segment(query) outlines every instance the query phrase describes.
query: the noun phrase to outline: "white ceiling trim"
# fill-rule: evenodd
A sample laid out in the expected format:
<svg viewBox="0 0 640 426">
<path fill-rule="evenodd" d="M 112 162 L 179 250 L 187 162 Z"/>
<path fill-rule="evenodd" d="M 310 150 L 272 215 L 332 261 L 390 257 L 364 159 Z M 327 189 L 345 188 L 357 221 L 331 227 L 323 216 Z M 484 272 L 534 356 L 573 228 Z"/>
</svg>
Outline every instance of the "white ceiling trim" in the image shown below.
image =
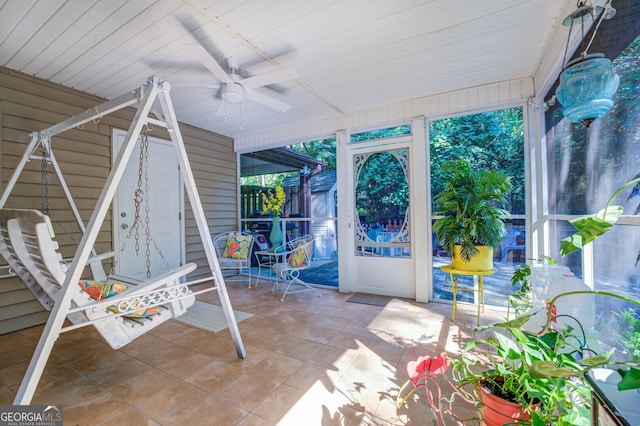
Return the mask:
<svg viewBox="0 0 640 426">
<path fill-rule="evenodd" d="M 387 105 L 346 114 L 343 119 L 339 116 L 328 117 L 264 131 L 257 135 L 242 136 L 235 139 L 235 151 L 241 153 L 314 140 L 329 136 L 334 136 L 337 131 L 347 130 L 351 133 L 379 128 L 385 125 L 407 122 L 415 117 L 422 116 L 430 117 L 484 110 L 490 107 L 527 100 L 535 94 L 533 78 L 528 77 L 444 93 Z"/>
</svg>

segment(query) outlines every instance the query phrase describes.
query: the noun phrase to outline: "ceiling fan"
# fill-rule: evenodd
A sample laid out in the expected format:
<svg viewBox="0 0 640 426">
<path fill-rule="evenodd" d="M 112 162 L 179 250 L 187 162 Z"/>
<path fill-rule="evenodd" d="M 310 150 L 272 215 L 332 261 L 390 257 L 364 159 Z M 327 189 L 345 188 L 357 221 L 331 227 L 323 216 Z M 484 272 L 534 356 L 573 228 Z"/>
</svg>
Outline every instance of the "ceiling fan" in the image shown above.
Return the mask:
<svg viewBox="0 0 640 426">
<path fill-rule="evenodd" d="M 220 85 L 206 86 L 215 89 L 219 89 L 219 95 L 222 100 L 215 115 L 222 116 L 226 114 L 227 104 L 242 104 L 246 99 L 284 113 L 290 109 L 291 105 L 255 91 L 253 89 L 297 78 L 297 72 L 291 68 L 285 68 L 245 78 L 241 77 L 238 73 L 240 62 L 237 58 L 231 57 L 226 58 L 227 66 L 230 72 L 225 71 L 221 65 L 200 45 L 193 44 L 190 48 L 195 56 L 221 83 Z"/>
</svg>

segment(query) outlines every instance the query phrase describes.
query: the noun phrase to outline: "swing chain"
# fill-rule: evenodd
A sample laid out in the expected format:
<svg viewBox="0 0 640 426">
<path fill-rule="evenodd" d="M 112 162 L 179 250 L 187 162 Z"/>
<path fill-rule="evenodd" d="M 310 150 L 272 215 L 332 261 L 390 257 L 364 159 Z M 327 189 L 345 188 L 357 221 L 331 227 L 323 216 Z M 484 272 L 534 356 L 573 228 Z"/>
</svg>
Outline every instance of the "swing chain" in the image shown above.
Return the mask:
<svg viewBox="0 0 640 426">
<path fill-rule="evenodd" d="M 150 248 L 152 239 L 150 229 L 150 220 L 149 189 L 149 173 L 148 169 L 149 165 L 149 151 L 148 132 L 145 132 L 143 142 L 144 146 L 145 164 L 144 174 L 145 190 L 144 189 L 145 197 L 145 216 L 146 256 L 147 278 L 151 278 L 151 255 Z"/>
<path fill-rule="evenodd" d="M 50 213 L 49 197 L 48 178 L 48 164 L 49 152 L 44 144 L 42 145 L 41 166 L 41 173 L 42 195 L 42 210 L 45 215 L 49 215 Z"/>
<path fill-rule="evenodd" d="M 124 252 L 128 240 L 134 234 L 136 256 L 138 256 L 140 251 L 140 226 L 142 225 L 141 206 L 144 201 L 145 205 L 145 217 L 144 221 L 145 229 L 145 233 L 147 278 L 151 278 L 151 252 L 150 248 L 152 243 L 163 263 L 167 268 L 171 269 L 165 257 L 162 253 L 158 245 L 153 238 L 150 227 L 149 179 L 149 144 L 148 135 L 151 130 L 151 126 L 145 125 L 141 132 L 141 137 L 137 188 L 134 195 L 134 205 L 135 210 L 134 221 L 121 247 L 120 253 Z M 114 274 L 118 263 L 118 258 L 116 258 L 109 273 L 110 276 Z"/>
</svg>

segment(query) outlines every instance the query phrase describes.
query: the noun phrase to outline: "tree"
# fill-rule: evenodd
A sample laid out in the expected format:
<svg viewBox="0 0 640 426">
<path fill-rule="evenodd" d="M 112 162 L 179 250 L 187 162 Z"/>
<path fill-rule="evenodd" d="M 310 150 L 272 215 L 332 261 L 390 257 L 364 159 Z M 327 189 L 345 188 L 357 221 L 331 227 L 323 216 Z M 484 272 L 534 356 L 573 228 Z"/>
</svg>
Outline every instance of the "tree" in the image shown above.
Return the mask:
<svg viewBox="0 0 640 426">
<path fill-rule="evenodd" d="M 510 213 L 521 214 L 525 213 L 524 174 L 524 137 L 523 112 L 522 108 L 510 108 L 494 111 L 438 120 L 430 122 L 430 145 L 432 194 L 437 194 L 443 190 L 443 177 L 440 171 L 440 165 L 449 160 L 467 159 L 474 169 L 485 169 L 503 172 L 512 178 L 513 188 L 509 199 Z"/>
</svg>

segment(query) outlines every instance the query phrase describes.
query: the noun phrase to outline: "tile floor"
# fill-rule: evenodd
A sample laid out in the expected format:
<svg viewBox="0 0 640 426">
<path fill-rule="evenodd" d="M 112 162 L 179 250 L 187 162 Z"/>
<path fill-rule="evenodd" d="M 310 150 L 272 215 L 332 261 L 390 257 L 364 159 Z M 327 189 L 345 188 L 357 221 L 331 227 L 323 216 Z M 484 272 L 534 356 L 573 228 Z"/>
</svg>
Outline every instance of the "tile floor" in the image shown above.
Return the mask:
<svg viewBox="0 0 640 426">
<path fill-rule="evenodd" d="M 280 296 L 271 292 L 271 283 L 264 281 L 255 289 L 237 282 L 226 284 L 234 309 L 254 314 L 238 324 L 248 357 L 238 360 L 228 329 L 214 334 L 171 320 L 119 350 L 113 350 L 89 327 L 63 334 L 56 344 L 32 403 L 63 405 L 65 425 L 417 425 L 431 424 L 433 418 L 422 392 L 416 391 L 403 407 L 396 409 L 395 396 L 406 379 L 406 363 L 424 354 L 437 354 L 444 350 L 457 353 L 472 334 L 475 318 L 461 317 L 453 324 L 450 320 L 450 305 L 394 300 L 385 308 L 346 302 L 348 295 L 323 288 L 321 298 L 310 292 L 288 295 L 284 302 L 279 301 Z M 10 405 L 42 330 L 41 326 L 0 336 L 0 405 Z M 203 300 L 217 304 L 217 293 L 207 293 Z M 486 313 L 482 321 L 495 321 L 501 314 Z M 471 412 L 469 406 L 459 408 Z"/>
</svg>

